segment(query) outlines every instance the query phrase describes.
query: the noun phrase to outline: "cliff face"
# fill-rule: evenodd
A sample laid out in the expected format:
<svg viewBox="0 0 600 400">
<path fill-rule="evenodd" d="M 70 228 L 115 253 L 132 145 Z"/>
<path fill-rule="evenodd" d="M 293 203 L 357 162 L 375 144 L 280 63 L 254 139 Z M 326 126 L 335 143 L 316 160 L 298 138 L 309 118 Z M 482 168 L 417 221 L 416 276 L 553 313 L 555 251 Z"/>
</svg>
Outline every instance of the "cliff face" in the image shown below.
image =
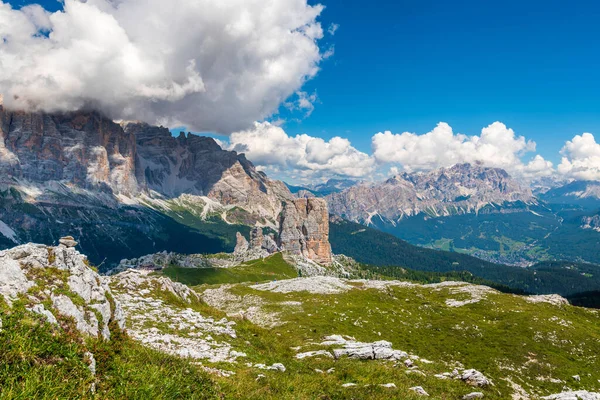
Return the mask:
<svg viewBox="0 0 600 400">
<path fill-rule="evenodd" d="M 279 245 L 281 249 L 292 253 L 301 255 L 318 263 L 328 265 L 332 263 L 332 257 L 331 248 L 329 242 L 329 221 L 327 205 L 325 200 L 318 198 L 304 198 L 286 202 L 280 220 Z"/>
<path fill-rule="evenodd" d="M 22 179 L 32 182 L 63 181 L 88 189 L 114 192 L 118 194 L 134 195 L 140 190 L 135 174 L 136 145 L 134 136 L 123 131 L 119 125 L 94 112 L 79 112 L 56 115 L 5 111 L 0 104 L 0 165 L 1 179 L 5 182 L 11 178 Z"/>
<path fill-rule="evenodd" d="M 126 123 L 123 131 L 136 137 L 138 162 L 137 180 L 146 184 L 148 189 L 169 197 L 177 197 L 183 194 L 206 196 L 224 205 L 237 205 L 258 215 L 275 219 L 281 210 L 281 200 L 291 198 L 291 194 L 282 182 L 268 179 L 265 174 L 259 172 L 244 156 L 232 151 L 223 150 L 212 138 L 181 134 L 176 139 L 166 128 L 152 126 L 142 123 Z"/>
<path fill-rule="evenodd" d="M 222 204 L 239 206 L 257 216 L 275 220 L 281 211 L 281 201 L 293 198 L 283 182 L 271 180 L 257 170 L 244 156 L 231 151 L 225 151 L 211 138 L 183 134 L 176 138 L 165 128 L 139 123 L 127 123 L 121 126 L 95 112 L 80 112 L 60 114 L 48 114 L 5 111 L 0 104 L 0 183 L 12 183 L 16 180 L 44 184 L 55 182 L 89 190 L 132 197 L 143 193 L 168 198 L 175 198 L 183 194 L 205 196 Z"/>
</svg>

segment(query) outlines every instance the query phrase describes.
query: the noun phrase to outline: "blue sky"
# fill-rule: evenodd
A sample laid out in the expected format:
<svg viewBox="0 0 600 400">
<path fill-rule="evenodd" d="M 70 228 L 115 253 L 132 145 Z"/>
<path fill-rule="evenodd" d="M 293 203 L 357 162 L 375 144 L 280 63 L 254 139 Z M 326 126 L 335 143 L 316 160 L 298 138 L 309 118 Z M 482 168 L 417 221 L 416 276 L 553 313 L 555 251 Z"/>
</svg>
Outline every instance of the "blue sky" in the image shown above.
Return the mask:
<svg viewBox="0 0 600 400">
<path fill-rule="evenodd" d="M 358 150 L 370 153 L 372 135 L 381 131 L 427 133 L 441 121 L 447 122 L 456 132 L 478 136 L 482 128 L 496 121 L 501 121 L 517 133 L 537 143 L 537 152 L 556 165 L 560 162 L 559 150 L 575 135 L 590 132 L 600 135 L 600 43 L 600 3 L 589 1 L 568 2 L 555 0 L 459 1 L 426 0 L 361 2 L 354 0 L 324 0 L 319 2 L 326 6 L 319 19 L 325 29 L 332 24 L 340 25 L 335 35 L 326 35 L 318 44 L 324 49 L 335 46 L 334 56 L 322 62 L 319 74 L 301 89 L 319 96 L 310 117 L 298 120 L 282 106 L 280 117 L 287 119 L 284 128 L 289 135 L 304 133 L 327 140 L 335 136 L 347 137 Z M 48 10 L 60 9 L 60 3 L 53 0 L 38 1 Z M 21 6 L 31 1 L 11 0 L 12 6 Z"/>
<path fill-rule="evenodd" d="M 326 62 L 319 76 L 307 84 L 306 91 L 316 90 L 321 101 L 310 117 L 299 124 L 289 123 L 286 130 L 326 136 L 340 135 L 349 137 L 357 148 L 367 150 L 372 134 L 381 131 L 426 133 L 440 121 L 448 122 L 455 130 L 467 134 L 478 134 L 482 128 L 495 121 L 501 121 L 521 135 L 536 141 L 540 153 L 553 161 L 558 161 L 558 152 L 566 140 L 584 132 L 600 133 L 600 3 L 591 1 L 463 1 L 376 1 L 367 3 L 355 1 L 328 0 L 323 16 L 325 21 L 338 23 L 340 27 L 334 36 L 335 56 Z"/>
</svg>

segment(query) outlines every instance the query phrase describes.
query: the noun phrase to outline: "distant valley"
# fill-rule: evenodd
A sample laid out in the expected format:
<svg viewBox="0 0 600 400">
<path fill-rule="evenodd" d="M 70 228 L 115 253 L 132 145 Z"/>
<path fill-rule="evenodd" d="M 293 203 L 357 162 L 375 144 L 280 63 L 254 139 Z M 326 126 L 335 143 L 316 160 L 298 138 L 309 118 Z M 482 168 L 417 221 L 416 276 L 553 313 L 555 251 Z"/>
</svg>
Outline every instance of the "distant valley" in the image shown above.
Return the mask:
<svg viewBox="0 0 600 400">
<path fill-rule="evenodd" d="M 380 183 L 361 182 L 326 195 L 331 213 L 345 219 L 372 227 L 392 234 L 413 244 L 431 248 L 465 253 L 493 262 L 518 266 L 527 266 L 543 260 L 567 260 L 581 262 L 600 263 L 600 243 L 598 210 L 600 210 L 600 186 L 597 182 L 577 181 L 549 189 L 535 195 L 527 185 L 517 181 L 501 169 L 465 164 L 460 164 L 426 173 L 402 174 Z M 315 196 L 321 195 L 320 191 L 314 191 Z"/>
</svg>

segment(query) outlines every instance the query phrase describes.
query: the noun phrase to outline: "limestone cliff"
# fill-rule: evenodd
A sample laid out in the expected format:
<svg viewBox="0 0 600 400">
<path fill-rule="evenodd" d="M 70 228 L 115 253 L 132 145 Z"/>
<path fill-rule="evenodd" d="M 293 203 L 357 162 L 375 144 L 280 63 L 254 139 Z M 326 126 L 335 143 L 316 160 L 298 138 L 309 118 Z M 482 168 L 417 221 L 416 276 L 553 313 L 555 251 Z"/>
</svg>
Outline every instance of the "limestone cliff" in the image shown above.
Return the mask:
<svg viewBox="0 0 600 400">
<path fill-rule="evenodd" d="M 224 150 L 211 138 L 181 133 L 176 139 L 165 127 L 157 127 L 142 123 L 126 123 L 122 125 L 126 133 L 134 135 L 137 142 L 137 157 L 139 167 L 136 172 L 138 181 L 144 182 L 148 189 L 170 198 L 184 195 L 205 196 L 224 205 L 236 205 L 260 217 L 274 220 L 281 210 L 281 201 L 293 197 L 283 182 L 269 179 L 265 174 L 257 171 L 253 164 L 247 160 L 243 154 Z"/>
<path fill-rule="evenodd" d="M 85 111 L 60 114 L 31 113 L 7 111 L 0 104 L 0 183 L 12 183 L 16 180 L 48 185 L 53 181 L 79 188 L 124 196 L 131 198 L 143 194 L 173 198 L 183 195 L 204 196 L 221 204 L 238 206 L 259 217 L 275 220 L 281 211 L 281 201 L 293 197 L 283 182 L 269 179 L 255 168 L 242 154 L 223 150 L 212 138 L 181 134 L 178 138 L 173 137 L 167 128 L 140 123 L 128 123 L 118 124 L 96 112 Z"/>
<path fill-rule="evenodd" d="M 65 114 L 48 114 L 5 111 L 0 104 L 0 178 L 3 182 L 18 179 L 42 183 L 50 181 L 62 181 L 88 189 L 112 192 L 118 194 L 134 195 L 140 190 L 135 175 L 136 144 L 134 136 L 123 131 L 120 126 L 95 112 L 77 112 Z"/>
<path fill-rule="evenodd" d="M 280 249 L 301 255 L 318 263 L 328 265 L 332 263 L 331 247 L 329 243 L 329 221 L 327 205 L 325 200 L 318 198 L 303 198 L 286 202 L 280 219 L 279 242 Z"/>
</svg>

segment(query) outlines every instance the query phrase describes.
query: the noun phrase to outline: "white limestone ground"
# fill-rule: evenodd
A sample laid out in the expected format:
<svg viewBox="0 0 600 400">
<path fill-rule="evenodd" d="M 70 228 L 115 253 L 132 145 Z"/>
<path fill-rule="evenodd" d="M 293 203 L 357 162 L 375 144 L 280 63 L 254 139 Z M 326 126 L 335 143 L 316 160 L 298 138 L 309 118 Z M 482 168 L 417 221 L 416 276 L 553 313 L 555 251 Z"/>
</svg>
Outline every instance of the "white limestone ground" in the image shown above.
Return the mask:
<svg viewBox="0 0 600 400">
<path fill-rule="evenodd" d="M 568 300 L 559 295 L 555 294 L 551 294 L 549 295 L 539 295 L 525 296 L 524 299 L 529 302 L 534 303 L 548 303 L 557 306 L 561 306 L 569 304 Z"/>
<path fill-rule="evenodd" d="M 101 335 L 106 339 L 110 339 L 109 322 L 114 319 L 122 330 L 124 323 L 122 311 L 118 302 L 111 304 L 111 291 L 104 279 L 88 266 L 86 257 L 73 248 L 78 244 L 71 237 L 60 239 L 61 245 L 55 247 L 36 244 L 26 244 L 0 252 L 0 293 L 6 302 L 10 305 L 21 296 L 27 295 L 28 309 L 52 324 L 58 324 L 58 316 L 72 317 L 78 330 L 83 334 L 94 337 Z M 51 301 L 52 308 L 47 310 L 41 302 Z M 29 290 L 37 288 L 32 294 Z"/>
<path fill-rule="evenodd" d="M 282 324 L 278 317 L 279 313 L 273 312 L 266 312 L 263 308 L 264 302 L 259 296 L 249 295 L 239 296 L 232 293 L 228 290 L 234 285 L 222 285 L 215 289 L 207 289 L 201 295 L 202 300 L 209 305 L 223 311 L 230 317 L 237 317 L 246 319 L 260 326 L 271 328 Z M 293 302 L 285 302 L 284 305 L 288 307 L 296 307 L 301 306 L 301 303 Z"/>
<path fill-rule="evenodd" d="M 263 291 L 269 291 L 277 293 L 307 292 L 315 294 L 336 294 L 345 292 L 354 289 L 375 289 L 382 290 L 388 287 L 404 287 L 427 288 L 438 291 L 447 289 L 453 295 L 468 294 L 472 297 L 466 300 L 446 299 L 446 305 L 450 307 L 460 307 L 469 304 L 477 303 L 485 298 L 488 293 L 497 293 L 497 291 L 489 287 L 480 285 L 476 285 L 460 282 L 449 281 L 433 284 L 422 285 L 403 281 L 378 281 L 359 279 L 361 280 L 347 280 L 335 277 L 315 276 L 270 282 L 262 284 L 250 286 L 253 289 Z"/>
<path fill-rule="evenodd" d="M 583 390 L 578 391 L 569 391 L 551 395 L 550 396 L 542 397 L 543 400 L 600 400 L 600 393 L 596 393 L 590 392 Z"/>
<path fill-rule="evenodd" d="M 291 279 L 271 282 L 251 286 L 252 289 L 263 291 L 269 291 L 277 293 L 287 293 L 307 291 L 307 292 L 315 294 L 335 294 L 345 292 L 353 288 L 344 281 L 340 278 L 320 276 L 314 276 L 312 277 Z"/>
<path fill-rule="evenodd" d="M 486 295 L 490 293 L 497 293 L 497 291 L 489 287 L 480 285 L 474 285 L 468 284 L 458 285 L 454 284 L 457 282 L 448 282 L 453 284 L 451 285 L 442 285 L 447 282 L 436 284 L 437 291 L 441 287 L 449 286 L 451 288 L 449 290 L 451 294 L 469 294 L 472 298 L 464 300 L 447 299 L 445 303 L 450 307 L 460 307 L 468 304 L 472 304 L 477 303 L 486 298 Z"/>
<path fill-rule="evenodd" d="M 145 345 L 160 351 L 186 358 L 203 359 L 213 362 L 235 362 L 238 357 L 244 357 L 246 353 L 235 351 L 227 341 L 214 339 L 213 335 L 236 338 L 235 323 L 224 318 L 217 321 L 210 317 L 206 317 L 190 308 L 172 306 L 161 299 L 156 291 L 170 294 L 187 303 L 198 298 L 196 293 L 184 285 L 172 282 L 167 278 L 150 276 L 148 271 L 129 270 L 111 277 L 111 283 L 117 300 L 121 303 L 127 319 L 127 329 L 131 337 Z"/>
</svg>

